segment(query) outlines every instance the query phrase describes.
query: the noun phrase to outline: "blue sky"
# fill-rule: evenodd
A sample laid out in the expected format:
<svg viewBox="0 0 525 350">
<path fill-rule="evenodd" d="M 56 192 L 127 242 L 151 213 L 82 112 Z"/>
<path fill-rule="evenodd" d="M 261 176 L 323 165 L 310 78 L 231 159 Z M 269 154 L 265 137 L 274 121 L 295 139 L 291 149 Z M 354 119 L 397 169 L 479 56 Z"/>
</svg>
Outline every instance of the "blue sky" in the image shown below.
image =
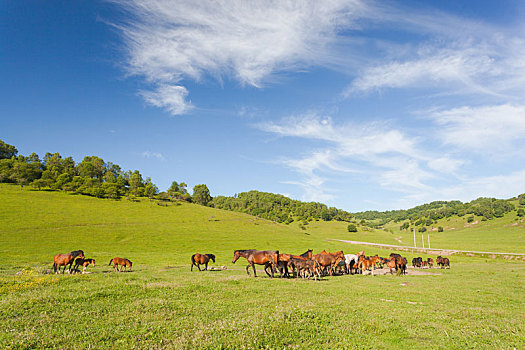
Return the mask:
<svg viewBox="0 0 525 350">
<path fill-rule="evenodd" d="M 17 147 L 22 154 L 56 152 L 80 162 L 85 155 L 94 155 L 150 177 L 164 191 L 175 181 L 185 181 L 191 187 L 204 182 L 213 195 L 229 195 L 253 189 L 283 194 L 299 200 L 318 201 L 350 211 L 407 208 L 435 200 L 471 200 L 481 196 L 508 198 L 525 192 L 525 4 L 520 1 L 298 1 L 203 1 L 117 0 L 109 1 L 1 1 L 0 7 L 0 139 Z"/>
</svg>

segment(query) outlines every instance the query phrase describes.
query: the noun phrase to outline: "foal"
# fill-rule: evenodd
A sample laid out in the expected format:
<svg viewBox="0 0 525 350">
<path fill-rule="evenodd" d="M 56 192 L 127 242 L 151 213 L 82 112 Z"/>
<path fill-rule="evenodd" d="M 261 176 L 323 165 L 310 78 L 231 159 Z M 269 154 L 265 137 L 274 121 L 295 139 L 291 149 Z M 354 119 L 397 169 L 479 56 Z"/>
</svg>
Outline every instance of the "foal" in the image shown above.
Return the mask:
<svg viewBox="0 0 525 350">
<path fill-rule="evenodd" d="M 82 274 L 84 274 L 86 270 L 87 266 L 91 265 L 95 266 L 95 259 L 89 259 L 77 258 L 75 261 L 75 265 L 74 270 L 76 270 L 79 266 L 83 266 L 83 269 Z"/>
<path fill-rule="evenodd" d="M 122 266 L 126 270 L 128 266 L 131 272 L 132 264 L 133 263 L 129 260 L 124 258 L 116 257 L 112 259 L 111 259 L 108 265 L 114 264 L 113 265 L 114 270 L 118 270 L 120 273 L 122 270 Z"/>
</svg>

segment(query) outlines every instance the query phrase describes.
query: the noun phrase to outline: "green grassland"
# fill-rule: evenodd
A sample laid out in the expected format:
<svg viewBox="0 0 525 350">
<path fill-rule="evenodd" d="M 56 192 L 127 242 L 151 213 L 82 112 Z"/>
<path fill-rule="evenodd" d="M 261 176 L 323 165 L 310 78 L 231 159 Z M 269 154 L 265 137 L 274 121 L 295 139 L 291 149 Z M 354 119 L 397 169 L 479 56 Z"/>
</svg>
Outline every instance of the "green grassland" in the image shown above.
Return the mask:
<svg viewBox="0 0 525 350">
<path fill-rule="evenodd" d="M 475 217 L 472 223 L 467 223 L 467 217 L 459 217 L 455 216 L 438 220 L 428 231 L 423 233 L 424 239 L 424 246 L 428 248 L 428 234 L 430 238 L 431 247 L 435 248 L 507 253 L 525 253 L 525 219 L 517 217 L 516 212 L 511 212 L 500 218 L 482 221 L 481 217 Z M 401 223 L 390 222 L 382 229 L 376 229 L 359 227 L 358 233 L 349 233 L 347 229 L 348 223 L 332 221 L 331 222 L 313 221 L 306 226 L 305 232 L 320 238 L 350 240 L 404 246 L 410 247 L 414 246 L 413 232 L 399 229 Z M 422 247 L 421 237 L 422 233 L 416 232 L 416 241 L 417 247 Z M 444 228 L 444 232 L 438 232 L 439 225 Z"/>
<path fill-rule="evenodd" d="M 231 261 L 233 249 L 278 249 L 282 252 L 301 253 L 307 249 L 353 252 L 363 249 L 369 254 L 389 255 L 390 251 L 343 244 L 328 239 L 377 239 L 384 243 L 392 233 L 381 230 L 350 234 L 344 226 L 312 221 L 304 231 L 296 225 L 283 225 L 245 215 L 185 203 L 162 206 L 150 201 L 137 202 L 104 200 L 55 192 L 29 191 L 10 185 L 0 185 L 0 348 L 106 348 L 129 349 L 174 348 L 245 349 L 260 348 L 280 349 L 419 348 L 464 349 L 493 348 L 504 349 L 525 348 L 525 262 L 453 256 L 451 270 L 432 269 L 432 275 L 384 276 L 336 276 L 314 281 L 263 277 L 263 271 L 257 279 L 247 277 L 243 258 L 233 265 Z M 82 248 L 87 256 L 97 259 L 97 266 L 87 268 L 92 273 L 84 275 L 60 275 L 46 274 L 56 253 L 64 253 Z M 217 254 L 216 266 L 227 266 L 224 271 L 190 272 L 189 257 L 196 252 Z M 133 261 L 133 273 L 115 273 L 106 263 L 114 256 L 126 257 Z M 494 233 L 480 225 L 475 227 L 444 231 L 450 234 L 477 230 L 480 241 L 489 246 L 493 243 Z M 501 244 L 501 249 L 521 249 L 510 242 Z M 444 243 L 462 246 L 466 238 Z M 506 233 L 500 227 L 493 232 Z M 410 259 L 414 256 L 402 253 Z"/>
</svg>

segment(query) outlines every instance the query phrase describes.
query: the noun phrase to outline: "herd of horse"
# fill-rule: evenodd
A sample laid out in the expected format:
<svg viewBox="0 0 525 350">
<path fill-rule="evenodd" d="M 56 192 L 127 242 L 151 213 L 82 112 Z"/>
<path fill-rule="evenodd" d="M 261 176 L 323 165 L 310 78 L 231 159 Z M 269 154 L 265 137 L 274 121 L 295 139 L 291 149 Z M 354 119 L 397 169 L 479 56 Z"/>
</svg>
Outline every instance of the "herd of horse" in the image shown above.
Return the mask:
<svg viewBox="0 0 525 350">
<path fill-rule="evenodd" d="M 432 268 L 434 263 L 433 259 L 429 257 L 427 260 L 423 260 L 423 258 L 419 257 L 417 257 L 412 260 L 412 265 L 413 267 L 422 268 L 429 267 L 427 268 Z M 450 262 L 448 258 L 439 256 L 436 259 L 436 263 L 439 267 L 444 268 L 450 268 Z"/>
<path fill-rule="evenodd" d="M 85 258 L 83 250 L 77 250 L 66 254 L 59 254 L 55 255 L 54 260 L 53 268 L 55 274 L 59 273 L 62 266 L 63 266 L 62 274 L 64 274 L 67 267 L 69 266 L 68 273 L 79 271 L 81 265 L 83 269 L 82 274 L 86 273 L 86 268 L 90 265 L 95 266 L 96 260 L 89 258 Z M 111 259 L 108 266 L 113 265 L 114 270 L 122 271 L 122 268 L 127 269 L 128 266 L 131 271 L 132 266 L 132 262 L 127 259 L 116 257 Z"/>
<path fill-rule="evenodd" d="M 365 256 L 364 250 L 354 254 L 344 254 L 342 250 L 334 253 L 323 251 L 315 255 L 311 249 L 300 255 L 286 254 L 282 254 L 278 251 L 266 250 L 267 251 L 253 250 L 235 250 L 233 256 L 232 263 L 235 264 L 240 257 L 247 259 L 246 271 L 249 276 L 251 266 L 255 278 L 257 276 L 256 272 L 255 265 L 263 265 L 265 273 L 270 277 L 274 277 L 274 272 L 278 271 L 281 277 L 287 277 L 294 276 L 297 278 L 308 278 L 312 277 L 316 280 L 324 275 L 345 274 L 362 274 L 368 270 L 372 276 L 376 268 L 389 267 L 391 275 L 395 269 L 396 274 L 406 274 L 407 264 L 407 259 L 399 254 L 393 253 L 387 258 L 380 257 L 376 254 L 375 256 Z M 192 256 L 192 270 L 194 264 L 206 264 L 206 269 L 211 256 L 215 262 L 215 256 L 212 254 L 196 254 Z M 447 266 L 449 266 L 448 258 L 437 257 L 439 262 L 446 258 Z M 197 262 L 196 256 L 202 259 Z"/>
<path fill-rule="evenodd" d="M 271 250 L 251 250 L 235 250 L 232 261 L 234 265 L 240 257 L 247 260 L 246 272 L 250 276 L 250 266 L 253 271 L 254 277 L 257 277 L 255 265 L 263 265 L 265 273 L 270 277 L 274 277 L 274 273 L 278 272 L 281 277 L 312 278 L 317 279 L 324 275 L 345 274 L 364 274 L 364 271 L 369 271 L 372 276 L 376 268 L 389 267 L 391 275 L 395 269 L 397 275 L 406 274 L 407 264 L 407 259 L 399 254 L 391 253 L 387 259 L 377 255 L 371 256 L 365 256 L 364 250 L 354 254 L 344 254 L 343 251 L 333 252 L 323 251 L 317 254 L 313 254 L 313 250 L 309 249 L 301 255 L 285 254 Z M 69 265 L 68 273 L 76 271 L 82 266 L 82 275 L 90 264 L 95 266 L 95 259 L 86 259 L 82 250 L 77 250 L 66 254 L 57 254 L 54 258 L 53 268 L 55 273 L 59 273 L 63 265 L 62 274 Z M 200 265 L 205 265 L 207 271 L 210 260 L 215 263 L 215 254 L 203 254 L 197 253 L 191 256 L 191 272 L 195 265 L 201 271 Z M 128 259 L 116 257 L 110 260 L 108 266 L 113 265 L 114 271 L 131 270 L 132 262 Z M 425 267 L 432 268 L 434 261 L 431 257 L 424 261 L 420 256 L 412 260 L 413 267 L 421 268 Z M 449 258 L 438 256 L 435 263 L 442 268 L 450 267 Z"/>
</svg>

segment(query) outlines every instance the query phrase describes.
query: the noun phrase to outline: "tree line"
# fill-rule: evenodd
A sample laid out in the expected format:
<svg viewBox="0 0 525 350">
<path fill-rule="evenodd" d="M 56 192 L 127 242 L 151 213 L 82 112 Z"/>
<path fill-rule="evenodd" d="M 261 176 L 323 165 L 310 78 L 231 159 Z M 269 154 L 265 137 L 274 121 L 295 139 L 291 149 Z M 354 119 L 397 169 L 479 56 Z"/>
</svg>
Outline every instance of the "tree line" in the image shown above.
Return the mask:
<svg viewBox="0 0 525 350">
<path fill-rule="evenodd" d="M 516 210 L 515 206 L 511 201 L 518 200 L 519 206 L 525 206 L 525 193 L 518 197 L 506 200 L 482 197 L 466 203 L 459 201 L 436 201 L 405 210 L 396 210 L 380 212 L 378 211 L 368 211 L 355 213 L 354 216 L 358 219 L 372 221 L 379 227 L 391 221 L 398 222 L 405 221 L 400 227 L 401 231 L 407 229 L 412 225 L 421 227 L 421 231 L 426 226 L 430 226 L 434 224 L 440 219 L 455 216 L 462 217 L 466 215 L 473 220 L 474 216 L 479 216 L 483 220 L 489 220 L 495 218 L 503 217 L 505 214 Z M 517 209 L 519 217 L 523 211 L 522 207 Z"/>
<path fill-rule="evenodd" d="M 304 202 L 291 199 L 282 195 L 257 191 L 250 191 L 237 194 L 233 197 L 219 196 L 213 198 L 211 205 L 216 208 L 245 213 L 282 223 L 290 223 L 296 220 L 301 221 L 319 220 L 330 221 L 334 220 L 341 221 L 350 221 L 352 217 L 351 213 L 332 207 L 328 207 L 324 204 L 315 202 Z"/>
<path fill-rule="evenodd" d="M 46 153 L 42 160 L 35 152 L 27 156 L 19 155 L 17 148 L 0 140 L 0 183 L 13 183 L 38 189 L 58 190 L 102 198 L 118 199 L 124 196 L 130 198 L 143 197 L 165 201 L 185 201 L 231 211 L 241 212 L 282 223 L 290 223 L 294 221 L 301 221 L 305 224 L 312 220 L 356 222 L 360 219 L 360 224 L 373 228 L 381 227 L 390 221 L 403 222 L 399 229 L 407 229 L 411 226 L 420 226 L 420 229 L 435 224 L 437 220 L 455 215 L 461 217 L 466 215 L 479 216 L 484 220 L 500 217 L 516 209 L 511 200 L 518 200 L 517 216 L 525 217 L 525 194 L 509 200 L 482 197 L 467 203 L 459 201 L 436 201 L 405 210 L 380 211 L 366 211 L 353 214 L 318 202 L 304 202 L 291 199 L 282 195 L 257 191 L 239 193 L 232 197 L 222 196 L 212 197 L 206 184 L 194 185 L 192 195 L 189 194 L 186 183 L 173 181 L 169 189 L 162 193 L 149 177 L 144 178 L 139 171 L 124 170 L 118 165 L 104 160 L 96 156 L 85 156 L 81 163 L 76 163 L 71 156 L 63 158 L 59 153 Z"/>
<path fill-rule="evenodd" d="M 162 200 L 181 200 L 206 205 L 212 200 L 207 185 L 196 185 L 193 189 L 193 195 L 189 195 L 186 183 L 174 181 L 166 192 L 160 192 L 158 188 L 149 177 L 144 178 L 142 174 L 138 171 L 123 170 L 119 165 L 109 162 L 105 162 L 102 158 L 95 156 L 86 156 L 78 165 L 71 156 L 63 158 L 59 153 L 46 153 L 42 160 L 36 153 L 32 153 L 28 156 L 19 155 L 16 147 L 0 140 L 0 183 L 15 183 L 22 187 L 29 186 L 35 189 L 48 189 L 80 194 L 103 198 L 119 199 L 123 196 L 132 197 L 144 197 Z"/>
</svg>

